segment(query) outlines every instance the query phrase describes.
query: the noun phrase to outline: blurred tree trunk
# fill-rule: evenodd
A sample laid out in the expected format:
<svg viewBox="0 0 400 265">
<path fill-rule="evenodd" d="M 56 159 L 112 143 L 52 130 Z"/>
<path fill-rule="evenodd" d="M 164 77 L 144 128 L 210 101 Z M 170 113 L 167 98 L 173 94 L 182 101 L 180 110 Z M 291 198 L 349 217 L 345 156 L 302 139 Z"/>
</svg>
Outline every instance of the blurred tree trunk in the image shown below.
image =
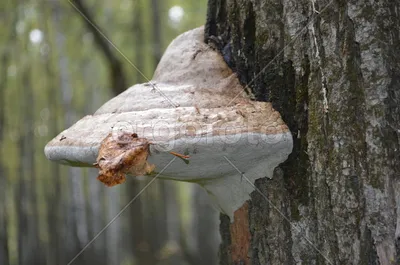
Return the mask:
<svg viewBox="0 0 400 265">
<path fill-rule="evenodd" d="M 256 191 L 252 193 L 252 198 L 247 211 L 245 206 L 235 214 L 247 219 L 239 230 L 234 230 L 226 216 L 221 217 L 221 233 L 223 242 L 220 249 L 221 264 L 359 264 L 379 265 L 400 264 L 400 154 L 399 150 L 400 116 L 400 16 L 400 3 L 396 1 L 331 1 L 219 0 L 209 0 L 206 30 L 206 41 L 212 36 L 220 36 L 225 46 L 225 55 L 229 55 L 229 46 L 225 45 L 230 43 L 232 55 L 226 57 L 239 75 L 241 81 L 250 86 L 257 100 L 271 101 L 290 128 L 294 138 L 294 149 L 288 160 L 276 169 L 273 179 L 261 179 L 255 182 L 262 194 Z M 234 243 L 246 233 L 241 245 L 250 245 L 245 250 Z"/>
<path fill-rule="evenodd" d="M 218 212 L 210 204 L 209 197 L 200 186 L 192 184 L 194 185 L 189 186 L 190 190 L 190 196 L 192 200 L 190 207 L 192 209 L 191 218 L 187 227 L 181 231 L 181 243 L 185 257 L 191 265 L 199 265 L 208 264 L 210 265 L 217 264 L 218 254 L 217 256 L 218 245 L 220 241 L 218 233 Z"/>
<path fill-rule="evenodd" d="M 31 72 L 32 70 L 30 66 L 25 65 L 22 70 L 21 79 L 21 83 L 24 93 L 21 98 L 24 108 L 23 117 L 21 121 L 23 125 L 20 132 L 18 145 L 19 144 L 20 171 L 19 187 L 17 195 L 19 205 L 18 210 L 18 242 L 19 264 L 23 265 L 28 264 L 36 265 L 44 264 L 44 259 L 40 245 L 38 217 L 38 208 L 36 194 L 36 179 L 34 157 L 34 118 L 33 113 L 34 106 L 32 88 Z"/>
<path fill-rule="evenodd" d="M 142 215 L 142 207 L 141 198 L 138 198 L 128 209 L 130 216 L 129 221 L 131 222 L 128 225 L 130 233 L 132 252 L 135 258 L 135 263 L 140 264 L 147 264 L 143 262 L 148 260 L 146 253 L 148 254 L 142 246 L 145 239 L 144 236 L 144 227 Z M 134 196 L 140 192 L 141 188 L 141 182 L 137 180 L 132 180 L 134 181 L 129 182 L 129 186 L 127 186 L 127 194 Z"/>
<path fill-rule="evenodd" d="M 218 233 L 218 226 L 217 222 L 218 218 L 217 210 L 213 209 L 209 201 L 208 194 L 204 192 L 202 188 L 197 185 L 193 187 L 192 201 L 193 199 L 193 208 L 194 210 L 191 225 L 195 240 L 196 247 L 193 249 L 195 254 L 196 264 L 200 265 L 205 264 L 217 264 L 217 254 L 218 244 L 220 241 Z"/>
<path fill-rule="evenodd" d="M 7 180 L 4 167 L 3 166 L 2 161 L 0 161 L 0 264 L 8 265 L 9 264 L 9 260 L 8 237 L 8 230 L 7 215 L 6 196 Z M 1 133 L 2 128 L 0 125 L 0 135 Z M 1 144 L 0 142 L 0 146 L 1 148 Z"/>
<path fill-rule="evenodd" d="M 50 163 L 50 170 L 51 174 L 55 178 L 48 184 L 47 201 L 48 205 L 47 216 L 47 220 L 49 228 L 49 244 L 52 250 L 48 250 L 49 262 L 52 264 L 57 264 L 64 263 L 65 261 L 62 249 L 62 239 L 56 231 L 62 232 L 60 226 L 62 213 L 61 194 L 61 182 L 58 176 L 60 176 L 60 166 L 56 163 Z M 58 132 L 57 119 L 57 115 L 58 96 L 57 89 L 55 89 L 58 85 L 52 66 L 48 59 L 46 62 L 46 72 L 47 76 L 50 81 L 48 85 L 48 98 L 51 121 L 50 131 L 51 135 L 56 135 Z"/>
<path fill-rule="evenodd" d="M 85 208 L 84 190 L 82 174 L 82 170 L 78 168 L 69 167 L 67 171 L 68 173 L 68 186 L 71 196 L 64 201 L 67 214 L 63 214 L 65 226 L 61 232 L 71 230 L 75 232 L 64 234 L 64 244 L 67 260 L 72 258 L 86 245 L 89 240 L 88 235 L 88 225 Z M 69 61 L 66 53 L 65 36 L 64 28 L 67 27 L 62 23 L 66 22 L 62 8 L 55 0 L 53 3 L 53 20 L 55 32 L 55 42 L 57 46 L 58 58 L 57 62 L 59 74 L 59 86 L 61 98 L 60 100 L 64 114 L 63 121 L 63 127 L 67 128 L 73 124 L 76 119 L 76 115 L 73 104 L 73 92 L 71 83 L 71 79 L 69 71 Z"/>
<path fill-rule="evenodd" d="M 110 87 L 115 95 L 117 95 L 124 91 L 127 87 L 126 81 L 126 77 L 123 70 L 123 65 L 121 61 L 115 53 L 118 52 L 112 45 L 107 37 L 102 34 L 106 34 L 97 24 L 94 19 L 91 13 L 85 4 L 80 0 L 74 0 L 70 2 L 73 6 L 79 10 L 79 15 L 89 31 L 93 34 L 95 42 L 107 61 L 109 67 L 110 81 Z"/>
<path fill-rule="evenodd" d="M 62 230 L 60 226 L 62 213 L 61 215 L 62 208 L 61 205 L 61 182 L 58 176 L 60 176 L 60 166 L 55 163 L 50 163 L 50 170 L 51 174 L 54 178 L 49 185 L 51 185 L 48 190 L 47 197 L 48 206 L 47 215 L 47 220 L 49 228 L 49 244 L 51 248 L 48 253 L 50 263 L 57 264 L 64 263 L 65 260 L 62 249 L 62 240 L 59 234 Z M 56 87 L 58 86 L 52 65 L 48 59 L 45 64 L 47 77 L 50 81 L 48 85 L 49 89 L 48 97 L 49 107 L 51 118 L 50 134 L 55 136 L 58 131 L 57 120 L 57 112 L 58 100 L 57 102 L 58 95 Z M 53 51 L 51 58 L 55 55 Z M 54 231 L 60 232 L 58 234 Z"/>
<path fill-rule="evenodd" d="M 135 64 L 138 68 L 139 69 L 144 69 L 144 44 L 145 40 L 144 35 L 144 29 L 142 13 L 143 11 L 142 4 L 144 3 L 140 0 L 132 0 L 134 1 L 133 10 L 133 24 L 132 22 L 133 28 L 133 33 L 135 36 L 135 41 L 134 45 L 135 51 Z M 146 81 L 148 80 L 143 80 L 143 78 L 139 71 L 136 71 L 136 76 L 135 83 L 141 83 Z"/>
<path fill-rule="evenodd" d="M 104 209 L 103 205 L 106 194 L 101 183 L 97 180 L 98 172 L 97 168 L 88 168 L 86 177 L 88 181 L 88 198 L 86 201 L 86 207 L 88 214 L 88 226 L 90 239 L 94 238 L 104 227 L 106 224 L 106 220 L 111 220 L 115 215 L 110 218 L 104 214 Z M 109 257 L 107 254 L 117 246 L 110 249 L 107 248 L 107 244 L 111 241 L 105 236 L 101 236 L 96 239 L 91 248 L 85 251 L 90 251 L 91 262 L 94 264 L 115 264 L 113 263 L 107 263 Z M 100 94 L 97 86 L 92 86 L 92 87 L 85 89 L 85 98 L 90 98 L 90 100 L 84 107 L 84 114 L 94 113 L 101 104 L 102 103 Z M 83 71 L 85 83 L 90 84 L 92 80 L 94 72 L 93 61 L 89 59 L 89 60 L 85 62 Z M 120 208 L 118 205 L 116 211 Z"/>
<path fill-rule="evenodd" d="M 151 14 L 153 30 L 153 41 L 152 39 L 153 45 L 153 55 L 154 67 L 155 69 L 157 65 L 161 58 L 162 54 L 162 45 L 161 40 L 162 36 L 161 32 L 160 17 L 161 16 L 160 11 L 160 1 L 158 0 L 151 0 Z"/>
<path fill-rule="evenodd" d="M 7 199 L 6 195 L 8 183 L 4 165 L 3 158 L 0 153 L 0 264 L 9 265 L 8 235 L 7 212 Z M 1 57 L 1 76 L 3 77 L 0 81 L 0 150 L 3 150 L 4 133 L 5 123 L 5 89 L 7 86 L 7 73 L 9 58 L 8 52 L 4 51 Z"/>
<path fill-rule="evenodd" d="M 59 177 L 61 174 L 60 165 L 56 163 L 50 163 L 50 173 L 53 179 L 47 185 L 46 202 L 47 200 L 47 212 L 48 234 L 49 240 L 48 245 L 51 246 L 47 249 L 48 263 L 51 264 L 60 264 L 66 262 L 66 258 L 65 251 L 63 251 L 64 240 L 62 236 L 63 229 L 63 215 L 62 198 L 61 181 Z M 57 51 L 54 49 L 48 54 L 44 65 L 47 78 L 46 86 L 47 90 L 47 100 L 49 108 L 50 118 L 51 122 L 49 131 L 50 135 L 55 135 L 59 132 L 58 119 L 58 107 L 60 103 L 58 90 L 59 82 L 57 76 L 57 71 L 55 65 L 59 62 L 56 60 L 57 56 Z M 52 7 L 56 9 L 57 5 L 50 6 L 50 8 L 46 8 L 41 19 L 41 25 L 46 33 L 45 40 L 49 43 L 56 43 L 56 34 L 51 26 L 53 26 L 52 17 L 56 18 L 56 14 L 52 12 Z M 45 4 L 45 0 L 40 3 Z"/>
<path fill-rule="evenodd" d="M 122 230 L 120 229 L 121 225 L 121 218 L 117 218 L 107 229 L 105 232 L 107 240 L 106 241 L 106 248 L 108 251 L 107 264 L 120 264 L 119 256 L 121 255 L 120 248 L 121 250 L 120 241 L 120 234 Z M 119 212 L 121 207 L 119 203 L 119 198 L 118 198 L 121 187 L 115 188 L 106 190 L 106 192 L 108 211 L 108 216 L 107 220 L 112 220 Z"/>
</svg>

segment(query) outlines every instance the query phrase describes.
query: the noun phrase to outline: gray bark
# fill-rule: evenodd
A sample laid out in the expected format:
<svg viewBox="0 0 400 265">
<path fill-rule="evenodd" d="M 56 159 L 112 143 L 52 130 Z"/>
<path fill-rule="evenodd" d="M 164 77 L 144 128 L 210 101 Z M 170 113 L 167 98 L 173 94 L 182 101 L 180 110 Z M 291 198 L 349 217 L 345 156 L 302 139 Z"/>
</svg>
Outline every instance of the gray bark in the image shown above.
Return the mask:
<svg viewBox="0 0 400 265">
<path fill-rule="evenodd" d="M 220 48 L 229 64 L 237 73 L 243 83 L 249 85 L 257 100 L 271 101 L 291 130 L 294 138 L 294 149 L 288 160 L 275 170 L 273 180 L 261 179 L 255 183 L 264 195 L 253 191 L 249 209 L 249 229 L 251 234 L 250 261 L 232 260 L 229 220 L 224 215 L 221 219 L 221 233 L 223 241 L 220 250 L 220 264 L 400 264 L 400 154 L 399 150 L 400 116 L 400 15 L 400 3 L 396 1 L 319 1 L 265 0 L 261 1 L 233 0 L 209 0 L 206 30 L 206 41 L 212 36 L 220 37 L 222 44 Z"/>
</svg>

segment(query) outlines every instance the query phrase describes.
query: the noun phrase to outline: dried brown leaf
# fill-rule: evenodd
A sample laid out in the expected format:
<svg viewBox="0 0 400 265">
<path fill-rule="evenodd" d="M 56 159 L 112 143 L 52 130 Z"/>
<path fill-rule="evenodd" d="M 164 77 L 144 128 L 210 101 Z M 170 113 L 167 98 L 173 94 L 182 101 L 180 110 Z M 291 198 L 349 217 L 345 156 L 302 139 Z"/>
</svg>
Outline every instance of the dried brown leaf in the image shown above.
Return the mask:
<svg viewBox="0 0 400 265">
<path fill-rule="evenodd" d="M 122 133 L 118 135 L 111 133 L 106 137 L 105 137 L 101 143 L 98 156 L 95 165 L 99 170 L 99 175 L 97 179 L 104 183 L 105 185 L 110 187 L 125 182 L 127 172 L 135 176 L 150 174 L 154 169 L 154 165 L 150 165 L 147 161 L 150 143 L 146 138 L 140 138 L 134 133 Z"/>
</svg>

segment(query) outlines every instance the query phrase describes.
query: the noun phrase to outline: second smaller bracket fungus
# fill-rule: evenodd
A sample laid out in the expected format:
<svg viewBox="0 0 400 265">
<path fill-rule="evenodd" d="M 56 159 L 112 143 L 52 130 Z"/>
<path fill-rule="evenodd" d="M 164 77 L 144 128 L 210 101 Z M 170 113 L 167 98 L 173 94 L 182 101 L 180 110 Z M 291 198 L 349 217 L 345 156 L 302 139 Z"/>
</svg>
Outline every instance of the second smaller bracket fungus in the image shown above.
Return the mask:
<svg viewBox="0 0 400 265">
<path fill-rule="evenodd" d="M 110 187 L 123 182 L 126 174 L 156 176 L 160 178 L 197 183 L 203 186 L 220 210 L 230 216 L 233 222 L 233 214 L 248 199 L 255 186 L 249 184 L 262 177 L 272 177 L 274 168 L 287 159 L 292 149 L 292 137 L 288 128 L 277 111 L 273 109 L 271 103 L 250 101 L 236 76 L 226 64 L 221 55 L 203 42 L 203 27 L 186 32 L 177 37 L 168 47 L 160 62 L 150 83 L 134 85 L 116 97 L 107 102 L 93 114 L 83 118 L 49 142 L 45 148 L 45 153 L 48 159 L 72 166 L 97 166 L 100 170 L 99 179 Z M 174 157 L 171 153 L 181 158 L 171 162 Z M 247 177 L 244 181 L 242 172 Z"/>
</svg>

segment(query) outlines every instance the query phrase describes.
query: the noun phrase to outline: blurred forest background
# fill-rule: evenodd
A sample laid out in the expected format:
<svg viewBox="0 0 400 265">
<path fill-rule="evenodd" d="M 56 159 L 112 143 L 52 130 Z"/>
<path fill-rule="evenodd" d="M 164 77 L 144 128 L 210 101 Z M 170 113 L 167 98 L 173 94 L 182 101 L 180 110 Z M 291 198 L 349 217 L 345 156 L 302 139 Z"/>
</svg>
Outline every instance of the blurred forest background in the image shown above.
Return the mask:
<svg viewBox="0 0 400 265">
<path fill-rule="evenodd" d="M 109 189 L 96 180 L 97 172 L 93 169 L 70 168 L 47 161 L 43 153 L 44 146 L 52 138 L 85 115 L 92 113 L 109 99 L 135 83 L 141 83 L 150 78 L 163 52 L 172 39 L 184 31 L 205 24 L 207 0 L 129 0 L 105 1 L 83 0 L 79 1 L 37 0 L 1 0 L 0 5 L 0 223 L 0 265 L 17 264 L 24 265 L 67 264 L 94 238 L 145 185 L 148 181 L 129 178 L 124 184 Z M 209 204 L 205 192 L 195 185 L 157 180 L 148 188 L 102 233 L 71 264 L 151 265 L 156 264 L 216 264 L 218 246 L 220 239 L 218 228 L 218 214 Z M 101 35 L 84 19 L 83 14 L 105 34 Z M 139 73 L 126 59 L 127 57 L 143 74 Z M 108 38 L 119 50 L 111 46 Z"/>
</svg>

